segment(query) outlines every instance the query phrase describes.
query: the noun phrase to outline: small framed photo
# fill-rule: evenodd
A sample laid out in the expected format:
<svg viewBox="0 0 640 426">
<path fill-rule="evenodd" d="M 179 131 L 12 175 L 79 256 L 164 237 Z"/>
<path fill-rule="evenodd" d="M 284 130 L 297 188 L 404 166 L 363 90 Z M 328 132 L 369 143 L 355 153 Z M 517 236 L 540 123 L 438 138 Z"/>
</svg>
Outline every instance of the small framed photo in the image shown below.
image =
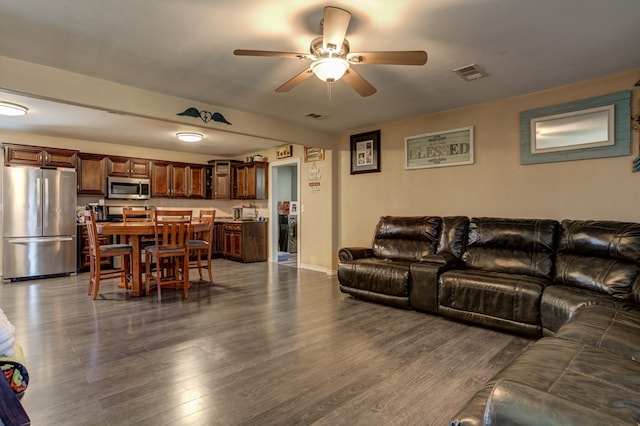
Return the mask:
<svg viewBox="0 0 640 426">
<path fill-rule="evenodd" d="M 353 135 L 350 138 L 351 164 L 351 174 L 358 174 L 365 173 L 380 172 L 380 130 L 376 130 L 369 132 Z"/>
<path fill-rule="evenodd" d="M 311 147 L 305 147 L 304 150 L 304 161 L 306 162 L 319 161 L 324 160 L 324 149 Z"/>
</svg>

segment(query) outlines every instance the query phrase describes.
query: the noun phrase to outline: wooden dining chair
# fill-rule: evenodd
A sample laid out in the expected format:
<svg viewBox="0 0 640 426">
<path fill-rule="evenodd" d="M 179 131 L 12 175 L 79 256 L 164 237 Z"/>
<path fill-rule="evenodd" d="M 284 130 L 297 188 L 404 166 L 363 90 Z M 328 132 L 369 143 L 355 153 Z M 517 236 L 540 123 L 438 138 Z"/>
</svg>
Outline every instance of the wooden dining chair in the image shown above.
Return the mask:
<svg viewBox="0 0 640 426">
<path fill-rule="evenodd" d="M 149 294 L 151 283 L 155 282 L 157 290 L 158 300 L 161 300 L 161 287 L 170 285 L 176 288 L 183 287 L 184 297 L 188 297 L 189 283 L 189 242 L 192 210 L 158 210 L 155 215 L 154 226 L 154 244 L 145 248 L 146 264 L 145 285 L 147 294 Z"/>
<path fill-rule="evenodd" d="M 99 292 L 100 283 L 102 279 L 115 278 L 119 277 L 125 288 L 127 288 L 127 280 L 131 280 L 131 273 L 130 269 L 132 252 L 132 247 L 128 244 L 106 244 L 100 245 L 96 226 L 95 217 L 93 210 L 85 210 L 85 222 L 87 229 L 89 243 L 90 263 L 90 280 L 88 292 L 96 301 Z M 102 270 L 101 263 L 101 259 L 110 257 L 121 257 L 121 263 L 120 268 Z"/>
<path fill-rule="evenodd" d="M 213 233 L 216 210 L 200 210 L 199 215 L 199 222 L 206 222 L 208 225 L 207 229 L 201 232 L 194 233 L 189 243 L 189 247 L 192 254 L 195 258 L 195 265 L 192 261 L 189 266 L 193 268 L 197 266 L 199 272 L 200 280 L 203 280 L 203 274 L 202 270 L 204 269 L 208 270 L 209 282 L 213 284 L 211 260 L 212 247 L 214 243 L 214 233 Z M 206 255 L 206 264 L 202 266 L 202 254 Z"/>
<path fill-rule="evenodd" d="M 153 222 L 155 217 L 155 210 L 134 210 L 129 207 L 125 207 L 122 211 L 123 217 L 123 221 L 126 225 L 126 223 Z M 148 246 L 153 245 L 155 241 L 153 237 L 147 236 L 142 236 L 140 239 L 140 249 L 144 252 L 144 248 Z M 141 263 L 141 268 L 145 268 L 145 259 Z"/>
<path fill-rule="evenodd" d="M 149 222 L 154 220 L 155 210 L 136 210 L 129 208 L 124 207 L 122 211 L 123 215 L 123 220 L 125 223 L 134 222 Z"/>
</svg>

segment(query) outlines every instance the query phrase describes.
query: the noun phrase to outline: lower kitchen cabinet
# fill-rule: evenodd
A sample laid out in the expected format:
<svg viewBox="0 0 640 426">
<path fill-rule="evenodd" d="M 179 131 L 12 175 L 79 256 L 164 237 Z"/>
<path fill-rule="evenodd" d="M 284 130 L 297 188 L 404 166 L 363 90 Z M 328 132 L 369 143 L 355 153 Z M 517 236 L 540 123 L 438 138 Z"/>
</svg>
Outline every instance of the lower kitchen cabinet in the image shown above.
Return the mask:
<svg viewBox="0 0 640 426">
<path fill-rule="evenodd" d="M 267 260 L 267 222 L 261 221 L 248 221 L 244 222 L 231 222 L 223 224 L 223 253 L 225 258 L 243 262 L 255 262 Z"/>
</svg>

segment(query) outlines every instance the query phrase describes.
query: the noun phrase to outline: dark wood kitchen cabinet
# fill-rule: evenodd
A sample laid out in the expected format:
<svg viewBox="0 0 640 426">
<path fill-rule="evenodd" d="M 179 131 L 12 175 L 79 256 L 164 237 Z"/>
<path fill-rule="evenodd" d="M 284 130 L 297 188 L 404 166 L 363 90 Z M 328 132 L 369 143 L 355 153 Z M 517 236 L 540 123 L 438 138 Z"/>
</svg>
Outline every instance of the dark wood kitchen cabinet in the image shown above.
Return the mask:
<svg viewBox="0 0 640 426">
<path fill-rule="evenodd" d="M 153 162 L 152 167 L 152 174 L 151 185 L 152 197 L 191 198 L 206 198 L 206 172 L 207 166 L 194 164 L 163 162 Z"/>
<path fill-rule="evenodd" d="M 228 259 L 244 262 L 255 262 L 267 260 L 267 222 L 253 221 L 235 222 L 225 223 L 223 227 L 223 247 L 224 257 Z"/>
<path fill-rule="evenodd" d="M 187 196 L 190 198 L 207 198 L 207 166 L 203 165 L 190 164 L 187 169 L 188 179 L 188 192 Z"/>
<path fill-rule="evenodd" d="M 268 198 L 267 192 L 268 184 L 268 162 L 251 162 L 232 166 L 232 185 L 233 187 L 232 198 L 237 199 L 252 199 L 263 200 Z"/>
<path fill-rule="evenodd" d="M 151 162 L 148 160 L 123 157 L 108 157 L 107 164 L 107 175 L 115 177 L 148 178 L 151 176 Z"/>
<path fill-rule="evenodd" d="M 43 167 L 53 167 L 76 168 L 78 151 L 54 148 L 48 148 L 35 146 L 15 145 L 5 144 L 4 146 L 5 165 L 23 165 Z"/>
<path fill-rule="evenodd" d="M 243 162 L 232 160 L 212 160 L 208 162 L 213 168 L 211 175 L 212 183 L 211 185 L 213 189 L 211 198 L 216 199 L 231 199 L 232 191 L 232 167 Z"/>
<path fill-rule="evenodd" d="M 106 196 L 106 159 L 103 155 L 80 153 L 78 156 L 77 179 L 78 195 L 89 195 Z"/>
</svg>

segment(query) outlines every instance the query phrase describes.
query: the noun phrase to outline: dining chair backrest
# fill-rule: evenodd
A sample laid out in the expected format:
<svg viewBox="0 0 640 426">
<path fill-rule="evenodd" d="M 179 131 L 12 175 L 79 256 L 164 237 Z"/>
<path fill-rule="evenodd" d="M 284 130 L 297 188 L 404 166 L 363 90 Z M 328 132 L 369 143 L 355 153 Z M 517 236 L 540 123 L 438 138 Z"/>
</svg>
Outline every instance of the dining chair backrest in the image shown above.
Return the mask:
<svg viewBox="0 0 640 426">
<path fill-rule="evenodd" d="M 177 249 L 184 248 L 188 246 L 192 216 L 192 210 L 156 210 L 154 225 L 155 231 L 155 236 L 156 246 L 161 246 L 163 250 L 170 249 Z"/>
<path fill-rule="evenodd" d="M 124 223 L 139 222 L 150 222 L 154 221 L 155 214 L 155 210 L 133 210 L 129 208 L 125 208 L 123 211 L 123 219 Z"/>
<path fill-rule="evenodd" d="M 200 210 L 199 215 L 199 222 L 206 223 L 210 224 L 209 225 L 206 231 L 199 234 L 198 239 L 201 239 L 207 242 L 211 242 L 213 238 L 213 225 L 215 220 L 216 210 Z"/>
<path fill-rule="evenodd" d="M 95 215 L 93 209 L 84 210 L 86 228 L 88 236 L 89 248 L 90 252 L 99 257 L 100 251 L 98 240 L 98 234 L 96 225 L 95 220 Z"/>
</svg>

